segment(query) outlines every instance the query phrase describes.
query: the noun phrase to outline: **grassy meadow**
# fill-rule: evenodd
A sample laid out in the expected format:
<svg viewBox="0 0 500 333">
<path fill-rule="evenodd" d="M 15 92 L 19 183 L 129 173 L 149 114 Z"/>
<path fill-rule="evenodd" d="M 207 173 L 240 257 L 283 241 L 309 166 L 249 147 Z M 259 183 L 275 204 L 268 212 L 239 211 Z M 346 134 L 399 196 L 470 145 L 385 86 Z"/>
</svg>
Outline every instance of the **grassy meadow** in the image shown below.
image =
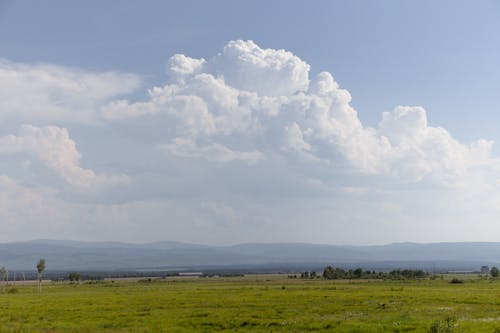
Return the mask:
<svg viewBox="0 0 500 333">
<path fill-rule="evenodd" d="M 281 276 L 249 276 L 234 278 L 200 278 L 141 281 L 123 281 L 75 284 L 63 283 L 52 283 L 44 285 L 42 293 L 38 294 L 36 285 L 16 285 L 11 292 L 0 293 L 0 332 L 428 332 L 432 325 L 444 324 L 447 317 L 449 329 L 435 330 L 435 332 L 500 332 L 500 280 L 468 279 L 462 284 L 451 284 L 449 275 L 443 279 L 403 280 L 367 280 L 339 281 L 291 279 Z"/>
</svg>

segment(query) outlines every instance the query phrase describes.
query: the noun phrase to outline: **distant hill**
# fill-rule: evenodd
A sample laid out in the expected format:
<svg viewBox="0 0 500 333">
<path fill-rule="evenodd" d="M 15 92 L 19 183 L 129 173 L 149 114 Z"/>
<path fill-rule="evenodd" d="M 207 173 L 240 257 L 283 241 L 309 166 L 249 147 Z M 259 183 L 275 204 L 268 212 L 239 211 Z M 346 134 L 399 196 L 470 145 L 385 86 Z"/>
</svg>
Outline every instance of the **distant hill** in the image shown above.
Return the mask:
<svg viewBox="0 0 500 333">
<path fill-rule="evenodd" d="M 349 266 L 356 265 L 367 267 L 408 267 L 462 269 L 478 269 L 481 264 L 494 265 L 500 262 L 500 243 L 473 242 L 455 243 L 398 243 L 376 246 L 341 246 L 298 243 L 278 243 L 274 244 L 252 243 L 229 246 L 213 246 L 166 241 L 142 244 L 133 244 L 118 242 L 87 242 L 60 240 L 37 240 L 24 242 L 0 243 L 0 266 L 21 270 L 32 269 L 39 258 L 46 258 L 48 270 L 114 270 L 137 269 L 177 269 L 185 267 L 218 267 L 268 265 L 283 267 L 311 264 L 318 265 L 328 264 Z"/>
</svg>

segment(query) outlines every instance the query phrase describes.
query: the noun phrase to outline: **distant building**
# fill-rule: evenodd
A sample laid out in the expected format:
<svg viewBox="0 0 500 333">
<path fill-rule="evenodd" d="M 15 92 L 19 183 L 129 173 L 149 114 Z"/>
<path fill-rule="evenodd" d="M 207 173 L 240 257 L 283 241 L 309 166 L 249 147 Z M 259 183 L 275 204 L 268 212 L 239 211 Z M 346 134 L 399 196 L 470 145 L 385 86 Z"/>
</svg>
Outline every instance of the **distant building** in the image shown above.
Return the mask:
<svg viewBox="0 0 500 333">
<path fill-rule="evenodd" d="M 201 272 L 181 272 L 180 271 L 179 276 L 184 277 L 202 277 L 204 274 Z"/>
<path fill-rule="evenodd" d="M 481 273 L 483 275 L 489 275 L 490 271 L 489 266 L 481 266 L 480 274 Z"/>
</svg>

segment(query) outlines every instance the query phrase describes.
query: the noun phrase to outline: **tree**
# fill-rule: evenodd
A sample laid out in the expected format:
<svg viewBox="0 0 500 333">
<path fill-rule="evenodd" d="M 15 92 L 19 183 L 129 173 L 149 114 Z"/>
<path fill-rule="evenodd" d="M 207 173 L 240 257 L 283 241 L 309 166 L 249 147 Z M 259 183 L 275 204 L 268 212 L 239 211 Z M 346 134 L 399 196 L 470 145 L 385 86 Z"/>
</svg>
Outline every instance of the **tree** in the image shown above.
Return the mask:
<svg viewBox="0 0 500 333">
<path fill-rule="evenodd" d="M 323 278 L 326 279 L 333 279 L 335 278 L 335 274 L 334 270 L 332 266 L 328 266 L 324 268 L 323 274 Z"/>
<path fill-rule="evenodd" d="M 3 290 L 5 293 L 8 277 L 8 269 L 7 271 L 6 267 L 1 267 L 0 271 L 0 275 L 1 281 L 5 282 L 4 283 Z"/>
<path fill-rule="evenodd" d="M 68 277 L 71 282 L 79 282 L 81 277 L 80 273 L 75 272 L 71 272 Z"/>
<path fill-rule="evenodd" d="M 39 291 L 41 294 L 42 286 L 42 276 L 44 271 L 46 267 L 46 264 L 45 259 L 40 259 L 36 267 L 37 267 L 38 276 L 39 286 Z"/>
<path fill-rule="evenodd" d="M 498 268 L 494 266 L 494 267 L 491 268 L 490 272 L 491 276 L 495 278 L 498 277 L 500 272 Z"/>
</svg>

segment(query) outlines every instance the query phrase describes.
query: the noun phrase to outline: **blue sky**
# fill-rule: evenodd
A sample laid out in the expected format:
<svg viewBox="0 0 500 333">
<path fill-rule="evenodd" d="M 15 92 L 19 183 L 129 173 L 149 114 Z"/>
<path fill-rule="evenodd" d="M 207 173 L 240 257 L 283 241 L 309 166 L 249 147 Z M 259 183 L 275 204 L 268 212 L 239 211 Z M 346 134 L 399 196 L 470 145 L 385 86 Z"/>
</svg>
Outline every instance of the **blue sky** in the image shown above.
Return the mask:
<svg viewBox="0 0 500 333">
<path fill-rule="evenodd" d="M 498 165 L 500 135 L 497 129 L 500 82 L 500 3 L 493 1 L 254 1 L 246 3 L 231 1 L 79 1 L 0 1 L 0 57 L 3 61 L 4 104 L 0 104 L 3 122 L 0 128 L 0 160 L 6 197 L 39 198 L 42 216 L 59 221 L 33 228 L 34 218 L 21 213 L 23 206 L 4 211 L 4 241 L 40 237 L 93 239 L 96 227 L 103 230 L 100 238 L 133 241 L 169 239 L 220 244 L 247 241 L 301 241 L 331 243 L 381 243 L 393 241 L 441 241 L 431 230 L 449 230 L 452 225 L 460 226 L 441 240 L 490 240 L 496 230 Z M 336 82 L 350 93 L 352 101 L 336 88 L 330 93 L 343 102 L 329 110 L 332 122 L 342 118 L 341 126 L 318 136 L 325 126 L 321 121 L 300 118 L 303 112 L 292 93 L 306 91 L 302 104 L 310 101 L 315 91 L 303 82 L 330 84 L 329 77 L 315 78 L 320 72 L 330 72 Z M 264 49 L 272 61 L 294 66 L 296 72 L 308 75 L 292 84 L 290 72 L 261 72 L 223 52 L 224 46 L 242 57 Z M 251 106 L 251 116 L 235 115 L 219 101 L 209 101 L 199 84 L 213 93 L 241 95 L 257 90 L 263 110 Z M 289 100 L 278 102 L 280 118 L 261 118 L 259 111 L 272 113 L 265 96 L 276 96 L 284 91 Z M 199 73 L 224 80 L 224 90 L 217 81 L 185 82 Z M 209 114 L 198 111 L 196 101 L 178 102 L 188 95 L 203 99 Z M 138 231 L 143 219 L 151 231 L 111 232 L 122 225 Z M 173 104 L 157 104 L 169 89 L 180 89 L 169 95 Z M 179 74 L 172 66 L 187 66 L 189 74 Z M 235 40 L 254 41 L 257 48 L 249 44 L 227 44 Z M 283 152 L 287 143 L 292 151 L 302 150 L 300 156 Z M 86 87 L 78 96 L 70 86 Z M 359 235 L 360 228 L 374 231 L 371 235 Z M 289 231 L 282 233 L 284 220 L 290 221 Z M 168 60 L 177 53 L 191 58 Z M 256 127 L 241 122 L 248 116 Z M 283 49 L 291 53 L 284 56 L 274 51 Z M 205 58 L 204 65 L 188 60 Z M 152 97 L 153 86 L 163 90 Z M 242 73 L 254 83 L 243 80 L 238 73 Z M 215 116 L 228 110 L 225 119 Z M 460 211 L 454 206 L 467 202 Z M 479 217 L 483 227 L 474 225 Z M 350 107 L 358 112 L 353 118 Z"/>
</svg>

